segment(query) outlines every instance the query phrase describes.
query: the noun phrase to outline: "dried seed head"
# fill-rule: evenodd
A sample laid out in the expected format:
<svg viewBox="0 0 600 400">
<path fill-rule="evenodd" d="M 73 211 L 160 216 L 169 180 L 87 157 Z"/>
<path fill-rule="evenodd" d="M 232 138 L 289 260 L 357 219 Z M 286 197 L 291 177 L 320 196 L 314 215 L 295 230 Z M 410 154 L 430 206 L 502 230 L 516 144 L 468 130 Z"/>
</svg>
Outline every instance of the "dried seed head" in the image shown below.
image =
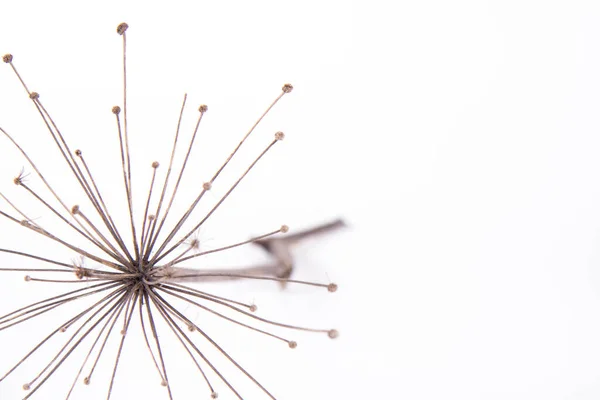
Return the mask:
<svg viewBox="0 0 600 400">
<path fill-rule="evenodd" d="M 77 223 L 89 225 L 90 231 L 84 228 L 89 235 L 92 243 L 98 246 L 107 255 L 116 260 L 116 263 L 112 261 L 106 260 L 100 256 L 93 255 L 78 247 L 65 242 L 71 249 L 78 250 L 79 253 L 91 258 L 107 267 L 113 268 L 118 271 L 108 273 L 102 270 L 96 270 L 95 267 L 89 269 L 84 267 L 83 258 L 81 262 L 73 262 L 71 270 L 79 281 L 85 278 L 91 277 L 98 278 L 94 280 L 114 282 L 112 287 L 121 285 L 123 290 L 127 291 L 130 301 L 136 302 L 130 296 L 140 296 L 140 313 L 142 313 L 142 304 L 150 300 L 149 295 L 155 290 L 160 290 L 170 294 L 171 287 L 162 283 L 186 276 L 180 275 L 179 271 L 185 271 L 185 268 L 175 266 L 179 261 L 183 261 L 189 258 L 207 253 L 224 250 L 244 244 L 254 242 L 263 246 L 276 257 L 278 264 L 265 273 L 266 276 L 260 276 L 259 279 L 267 279 L 282 282 L 294 282 L 325 287 L 331 292 L 337 290 L 337 285 L 330 283 L 329 285 L 320 283 L 316 283 L 288 280 L 291 273 L 292 260 L 282 259 L 270 249 L 268 245 L 270 240 L 279 240 L 277 239 L 265 239 L 280 232 L 285 233 L 289 231 L 288 225 L 282 225 L 278 231 L 274 231 L 247 241 L 242 242 L 205 252 L 196 254 L 193 256 L 182 257 L 191 249 L 187 249 L 180 254 L 178 258 L 161 261 L 166 256 L 178 247 L 184 243 L 188 244 L 193 250 L 199 247 L 199 239 L 188 240 L 194 232 L 198 232 L 200 226 L 208 216 L 189 232 L 185 237 L 168 249 L 167 246 L 172 246 L 169 242 L 179 230 L 183 222 L 192 210 L 196 203 L 193 204 L 189 211 L 177 225 L 162 244 L 156 242 L 174 197 L 179 181 L 177 181 L 174 192 L 164 215 L 160 214 L 163 197 L 167 188 L 168 174 L 165 180 L 161 197 L 158 207 L 154 214 L 148 214 L 149 211 L 148 206 L 151 202 L 152 189 L 156 175 L 156 171 L 153 171 L 153 175 L 146 207 L 145 215 L 147 215 L 147 220 L 153 222 L 150 224 L 142 226 L 141 239 L 138 243 L 139 236 L 137 234 L 132 209 L 131 190 L 131 178 L 130 155 L 128 142 L 127 118 L 121 121 L 119 117 L 121 109 L 118 105 L 112 108 L 112 113 L 116 115 L 116 119 L 120 142 L 123 173 L 125 180 L 125 186 L 131 223 L 131 229 L 133 236 L 133 242 L 135 253 L 130 252 L 129 245 L 124 244 L 120 236 L 119 232 L 114 232 L 116 228 L 103 202 L 99 192 L 95 185 L 91 172 L 87 169 L 87 165 L 84 164 L 87 174 L 80 172 L 78 166 L 74 165 L 77 171 L 72 168 L 73 172 L 83 185 L 89 189 L 88 196 L 94 205 L 92 209 L 87 208 L 85 212 L 93 212 L 94 207 L 117 243 L 111 244 L 111 237 L 107 238 L 101 233 L 102 229 L 97 229 L 93 224 L 80 209 L 78 205 L 73 206 L 70 211 L 74 215 L 80 215 L 76 218 Z M 230 159 L 234 156 L 238 149 L 244 142 L 248 136 L 271 108 L 285 93 L 290 93 L 293 89 L 292 84 L 285 84 L 282 88 L 283 93 L 279 94 L 273 103 L 258 120 L 254 126 L 242 140 L 231 155 L 223 165 L 209 181 L 202 184 L 203 192 L 199 195 L 198 200 L 204 193 L 212 188 L 212 184 L 223 168 L 228 164 Z M 46 111 L 42 107 L 41 103 L 37 101 L 39 94 L 35 92 L 30 92 L 19 74 L 16 70 L 15 66 L 11 64 L 11 66 L 25 88 L 44 120 L 49 120 L 53 126 L 54 123 Z M 73 154 L 78 157 L 82 157 L 82 151 L 77 149 L 71 154 L 72 148 L 67 145 L 58 131 L 58 127 L 54 126 L 59 135 L 64 146 L 60 146 L 64 156 L 69 166 L 73 167 L 69 158 Z M 25 216 L 20 224 L 54 240 L 55 237 L 35 223 Z M 123 74 L 124 82 L 126 82 L 125 54 L 125 33 L 128 28 L 127 23 L 121 23 L 117 28 L 117 33 L 123 37 Z M 271 142 L 261 155 L 256 158 L 255 160 L 237 182 L 221 199 L 208 215 L 210 215 L 216 208 L 229 194 L 260 158 L 275 142 Z M 327 333 L 330 338 L 335 338 L 339 335 L 337 330 L 333 329 L 329 330 L 325 329 L 312 329 L 289 325 L 282 325 L 292 329 Z M 257 306 L 253 304 L 249 305 L 244 303 L 214 296 L 215 298 L 224 300 L 247 308 L 252 312 L 257 312 Z M 26 275 L 24 281 L 30 281 L 69 282 L 75 282 L 72 279 L 67 281 L 43 279 Z M 23 385 L 23 389 L 28 390 L 33 386 L 35 391 L 42 385 L 47 377 L 39 384 L 35 383 L 39 376 L 32 381 Z M 297 342 L 289 340 L 273 335 L 268 332 L 258 330 L 261 332 L 285 341 L 291 349 L 297 348 Z M 163 373 L 161 373 L 161 368 L 157 365 L 162 380 L 160 385 L 169 387 L 170 383 L 166 380 L 167 372 L 163 364 Z M 16 185 L 22 185 L 27 188 L 24 182 L 28 175 L 22 172 L 19 176 L 13 180 Z M 57 302 L 60 304 L 73 299 L 82 297 L 95 292 L 89 292 L 82 294 L 78 294 L 73 297 L 63 298 Z M 237 279 L 250 278 L 254 278 L 254 271 L 252 275 L 246 276 L 242 274 L 231 274 L 231 278 Z M 75 326 L 75 319 L 59 328 L 62 333 L 68 330 L 71 325 Z M 164 299 L 152 296 L 152 302 L 163 303 L 170 309 L 170 305 Z M 198 109 L 201 114 L 198 118 L 198 123 L 202 119 L 202 114 L 206 112 L 208 107 L 205 105 L 200 105 Z M 123 106 L 124 115 L 127 114 L 126 106 L 127 102 L 126 86 L 124 85 L 124 93 Z M 284 132 L 275 132 L 275 140 L 279 141 L 284 139 Z M 11 63 L 13 58 L 9 53 L 3 56 L 4 63 Z M 190 332 L 200 329 L 192 323 L 186 326 Z M 287 275 L 281 277 L 279 272 L 282 266 L 287 268 Z M 121 335 L 125 336 L 128 332 L 128 327 L 129 321 L 121 331 Z M 107 305 L 113 300 L 108 297 L 98 303 Z M 82 381 L 86 385 L 90 384 L 91 376 L 87 376 Z M 175 148 L 179 131 L 179 124 L 172 153 L 175 154 Z M 64 204 L 47 183 L 46 184 L 61 204 Z M 270 394 L 251 376 L 246 374 L 259 386 L 268 394 Z M 270 323 L 280 324 L 255 316 L 254 318 Z M 218 275 L 227 279 L 230 273 L 219 273 Z M 191 291 L 181 291 L 188 296 L 192 296 L 195 294 Z M 216 399 L 219 395 L 211 390 L 211 398 Z M 194 131 L 193 137 L 189 146 L 188 155 L 191 148 L 196 132 Z M 155 161 L 151 164 L 154 169 L 158 168 L 159 163 Z M 180 178 L 183 173 L 183 169 L 187 160 L 187 155 L 180 173 Z M 93 198 L 96 194 L 92 188 L 97 192 L 99 203 Z M 148 315 L 153 326 L 152 316 L 148 308 Z M 108 290 L 111 286 L 107 286 L 96 291 Z M 81 285 L 87 285 L 87 281 L 76 282 Z M 136 306 L 132 303 L 127 303 L 127 308 Z M 148 345 L 152 357 L 154 358 L 153 352 L 150 345 Z M 156 224 L 158 217 L 162 217 L 160 224 Z M 48 126 L 50 133 L 54 135 L 52 127 Z M 113 371 L 113 381 L 116 371 L 116 364 Z M 155 334 L 156 343 L 159 351 L 158 339 Z M 196 277 L 200 281 L 204 278 L 200 275 Z M 162 305 L 156 305 L 159 309 L 164 310 Z M 56 297 L 45 300 L 47 301 L 61 297 Z M 17 220 L 9 216 L 10 219 L 17 222 Z M 249 325 L 240 324 L 252 329 Z M 64 265 L 63 263 L 53 262 L 56 264 Z M 249 314 L 240 309 L 241 313 Z M 169 164 L 169 173 L 171 170 L 171 164 Z M 39 271 L 27 269 L 24 271 Z M 39 303 L 35 303 L 28 307 L 34 306 Z M 29 159 L 23 150 L 22 153 Z M 135 329 L 131 334 L 136 334 Z M 228 386 L 235 392 L 232 386 Z M 299 237 L 297 234 L 292 237 Z M 183 105 L 181 113 L 183 115 Z M 29 162 L 33 167 L 33 162 Z M 38 171 L 38 175 L 43 178 Z M 184 97 L 184 106 L 186 97 Z M 313 231 L 319 231 L 318 228 Z M 143 318 L 140 316 L 143 324 Z M 142 222 L 146 224 L 147 221 Z M 174 332 L 176 331 L 171 327 Z M 81 290 L 87 290 L 91 288 Z"/>
<path fill-rule="evenodd" d="M 293 86 L 291 84 L 287 83 L 283 85 L 282 90 L 285 93 L 289 93 L 293 90 Z"/>
<path fill-rule="evenodd" d="M 124 23 L 119 24 L 116 31 L 119 35 L 123 35 L 126 31 L 128 28 L 128 24 L 123 22 Z"/>
</svg>

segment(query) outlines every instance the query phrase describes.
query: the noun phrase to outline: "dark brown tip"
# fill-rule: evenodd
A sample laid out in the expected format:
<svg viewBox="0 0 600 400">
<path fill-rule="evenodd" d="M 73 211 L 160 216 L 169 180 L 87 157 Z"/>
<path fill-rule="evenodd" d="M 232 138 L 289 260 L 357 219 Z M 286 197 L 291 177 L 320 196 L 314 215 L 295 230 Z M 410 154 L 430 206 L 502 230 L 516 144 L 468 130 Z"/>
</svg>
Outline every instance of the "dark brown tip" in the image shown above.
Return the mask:
<svg viewBox="0 0 600 400">
<path fill-rule="evenodd" d="M 39 93 L 35 92 L 31 92 L 29 96 L 31 98 L 29 99 L 35 100 L 39 98 L 40 97 Z"/>
<path fill-rule="evenodd" d="M 72 214 L 76 215 L 77 214 L 79 213 L 79 207 L 78 205 L 74 205 L 71 210 Z"/>
<path fill-rule="evenodd" d="M 249 309 L 251 312 L 255 312 L 257 310 L 257 306 L 253 304 L 249 307 Z"/>
<path fill-rule="evenodd" d="M 82 153 L 83 152 L 79 149 L 76 149 L 74 152 L 75 155 L 79 157 L 81 157 Z"/>
<path fill-rule="evenodd" d="M 216 392 L 212 392 L 211 394 L 211 398 L 213 399 L 217 399 L 218 397 L 218 393 Z"/>
<path fill-rule="evenodd" d="M 338 285 L 334 283 L 330 283 L 327 288 L 329 292 L 333 292 L 332 293 L 337 291 L 338 287 Z"/>
<path fill-rule="evenodd" d="M 128 28 L 128 24 L 123 22 L 124 23 L 119 24 L 117 28 L 117 32 L 119 35 L 123 35 L 126 31 Z"/>
<path fill-rule="evenodd" d="M 30 384 L 28 383 L 24 383 L 26 384 L 23 384 L 22 388 L 27 391 L 30 390 Z"/>
<path fill-rule="evenodd" d="M 293 86 L 291 84 L 287 83 L 283 85 L 282 90 L 285 93 L 289 93 L 293 90 Z"/>
<path fill-rule="evenodd" d="M 158 161 L 154 161 L 151 165 L 153 169 L 154 168 L 155 169 L 159 167 L 159 165 L 160 165 Z"/>
<path fill-rule="evenodd" d="M 289 348 L 294 349 L 297 347 L 297 342 L 293 341 L 289 341 L 288 344 Z"/>
<path fill-rule="evenodd" d="M 5 63 L 11 63 L 13 59 L 13 58 L 12 54 L 5 54 L 2 58 Z"/>
<path fill-rule="evenodd" d="M 210 182 L 207 182 L 203 183 L 203 189 L 206 191 L 210 190 L 212 187 L 212 183 Z"/>
<path fill-rule="evenodd" d="M 203 104 L 203 106 L 202 104 L 199 108 L 199 110 L 201 113 L 205 113 L 207 111 L 208 107 L 208 106 Z"/>
<path fill-rule="evenodd" d="M 116 115 L 118 115 L 120 113 L 121 109 L 119 106 L 114 106 L 112 109 L 112 113 Z"/>
</svg>

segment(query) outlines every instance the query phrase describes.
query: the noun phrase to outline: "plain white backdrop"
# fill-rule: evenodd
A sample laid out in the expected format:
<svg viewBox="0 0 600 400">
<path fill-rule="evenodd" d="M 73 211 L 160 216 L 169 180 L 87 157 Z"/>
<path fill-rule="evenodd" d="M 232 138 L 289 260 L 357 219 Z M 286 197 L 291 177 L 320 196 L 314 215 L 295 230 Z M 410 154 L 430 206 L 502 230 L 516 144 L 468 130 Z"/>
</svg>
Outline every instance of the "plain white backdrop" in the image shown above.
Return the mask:
<svg viewBox="0 0 600 400">
<path fill-rule="evenodd" d="M 285 1 L 169 2 L 16 2 L 0 5 L 0 54 L 11 52 L 30 89 L 38 92 L 74 148 L 81 148 L 117 207 L 124 207 L 111 107 L 121 102 L 119 22 L 128 21 L 130 131 L 139 192 L 145 193 L 150 162 L 156 159 L 165 167 L 183 93 L 189 93 L 184 132 L 190 133 L 198 104 L 209 104 L 190 179 L 182 192 L 181 209 L 242 136 L 287 81 L 295 86 L 263 123 L 226 179 L 232 180 L 279 129 L 287 138 L 275 147 L 200 233 L 201 244 L 210 248 L 277 228 L 282 222 L 299 229 L 340 216 L 350 224 L 346 231 L 297 247 L 298 278 L 338 283 L 341 289 L 333 295 L 318 290 L 249 283 L 216 287 L 214 291 L 257 303 L 262 316 L 304 325 L 339 329 L 342 335 L 335 342 L 321 335 L 288 334 L 300 343 L 296 350 L 198 314 L 195 318 L 232 349 L 232 354 L 280 399 L 597 399 L 600 395 L 600 133 L 600 5 L 593 1 L 430 1 L 413 2 Z M 69 180 L 34 108 L 7 64 L 0 71 L 0 125 L 22 141 L 72 205 L 82 201 L 81 194 Z M 132 339 L 121 363 L 113 398 L 168 398 L 140 342 Z M 5 140 L 0 145 L 0 190 L 41 222 L 59 227 L 11 181 L 26 164 Z M 4 370 L 57 322 L 51 317 L 0 332 L 0 367 Z M 68 262 L 75 256 L 5 220 L 0 222 L 0 247 L 30 251 Z M 198 374 L 175 342 L 168 351 L 176 399 L 209 398 Z M 22 273 L 1 275 L 1 313 L 56 292 L 57 286 L 23 282 Z M 81 363 L 73 361 L 54 376 L 36 398 L 63 398 Z M 39 372 L 43 356 L 0 384 L 0 399 L 22 398 L 21 384 Z M 110 366 L 106 362 L 104 376 L 74 393 L 74 398 L 105 398 Z M 263 256 L 253 250 L 224 256 L 224 262 L 251 263 Z M 266 398 L 239 377 L 234 378 L 252 399 Z M 37 264 L 0 254 L 1 266 Z M 228 187 L 215 187 L 213 202 Z M 223 386 L 219 398 L 235 398 Z M 37 178 L 30 174 L 31 186 L 42 187 Z"/>
</svg>

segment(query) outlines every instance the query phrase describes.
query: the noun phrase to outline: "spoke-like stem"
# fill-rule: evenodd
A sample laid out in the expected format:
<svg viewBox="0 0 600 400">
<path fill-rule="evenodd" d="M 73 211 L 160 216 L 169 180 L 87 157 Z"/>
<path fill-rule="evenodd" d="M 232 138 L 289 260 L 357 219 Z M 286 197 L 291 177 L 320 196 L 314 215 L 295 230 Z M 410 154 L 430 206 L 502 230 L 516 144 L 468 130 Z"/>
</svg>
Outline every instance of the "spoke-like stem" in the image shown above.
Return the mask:
<svg viewBox="0 0 600 400">
<path fill-rule="evenodd" d="M 185 321 L 189 325 L 187 326 L 192 326 L 207 340 L 240 371 L 244 374 L 257 386 L 266 394 L 272 399 L 275 400 L 277 399 L 262 385 L 245 369 L 237 362 L 221 347 L 208 335 L 199 327 L 187 318 L 180 312 L 162 298 L 159 294 L 155 293 L 155 296 L 159 298 L 162 304 L 175 315 L 177 315 Z"/>
<path fill-rule="evenodd" d="M 155 214 L 154 213 L 155 217 L 158 221 L 162 207 L 162 206 L 167 189 L 169 180 L 171 174 L 177 146 L 179 137 L 180 127 L 185 106 L 187 97 L 185 93 L 178 120 L 175 134 L 168 168 L 163 185 L 161 193 Z M 144 251 L 145 259 L 147 259 L 155 240 L 155 236 L 158 235 L 158 231 L 155 232 L 156 223 L 155 221 L 150 232 L 147 248 Z"/>
<path fill-rule="evenodd" d="M 220 372 L 208 359 L 198 348 L 195 343 L 191 340 L 177 324 L 169 314 L 169 312 L 174 315 L 177 315 L 165 306 L 169 306 L 169 304 L 162 302 L 158 299 L 155 302 L 159 311 L 165 320 L 169 322 L 171 327 L 175 328 L 186 340 L 188 343 L 195 351 L 213 371 L 229 388 L 237 397 L 239 400 L 244 400 L 231 384 Z M 195 326 L 187 318 L 183 317 L 181 318 L 183 321 L 187 321 L 186 326 Z M 153 296 L 158 298 L 158 295 Z"/>
<path fill-rule="evenodd" d="M 153 259 L 156 260 L 157 256 L 160 256 L 161 251 L 172 238 L 172 235 L 178 231 L 183 223 L 196 206 L 205 193 L 211 186 L 238 151 L 250 135 L 266 115 L 283 96 L 283 95 L 292 91 L 293 87 L 291 84 L 285 84 L 282 88 L 282 92 L 270 105 L 249 130 L 226 160 L 213 176 L 210 181 L 203 185 L 203 189 L 191 206 L 178 223 L 156 254 Z M 283 138 L 283 133 L 279 132 L 276 136 L 280 136 L 279 140 Z M 147 251 L 148 255 L 151 252 L 152 248 Z M 152 242 L 152 247 L 155 245 Z M 155 236 L 154 242 L 156 240 Z"/>
<path fill-rule="evenodd" d="M 64 327 L 67 326 L 92 310 L 98 304 L 105 301 L 119 293 L 122 289 L 118 287 L 117 289 L 93 305 L 89 307 L 74 317 L 61 324 L 45 338 L 42 340 L 29 352 L 4 375 L 0 378 L 0 382 L 2 381 L 15 370 L 35 352 L 43 345 L 52 337 L 57 333 L 64 330 Z"/>
<path fill-rule="evenodd" d="M 220 199 L 217 203 L 199 223 L 193 228 L 178 242 L 169 249 L 163 253 L 164 248 L 165 248 L 182 226 L 185 221 L 190 214 L 197 203 L 197 200 L 185 214 L 160 247 L 150 264 L 150 265 L 154 265 L 180 245 L 192 235 L 214 212 L 223 202 L 239 184 L 242 180 L 266 153 L 279 141 L 283 139 L 283 133 L 278 132 L 275 139 L 268 145 L 250 165 L 241 176 Z M 211 185 L 204 185 L 202 194 L 206 192 L 206 190 L 210 189 Z M 198 202 L 201 197 L 198 197 Z"/>
<path fill-rule="evenodd" d="M 118 299 L 72 346 L 67 352 L 57 363 L 52 370 L 48 372 L 44 378 L 23 398 L 24 400 L 29 398 L 46 382 L 70 355 L 98 324 L 103 320 L 119 305 L 120 301 Z M 90 317 L 83 324 L 73 335 L 67 344 L 75 337 L 80 330 L 92 320 L 92 318 L 109 305 L 114 299 L 114 297 L 107 301 Z M 65 345 L 58 354 L 57 357 L 65 350 L 67 345 Z M 37 378 L 28 384 L 30 386 Z M 94 307 L 100 303 L 99 301 Z M 56 361 L 56 358 L 51 361 Z"/>
<path fill-rule="evenodd" d="M 0 215 L 1 215 L 22 226 L 30 229 L 39 234 L 57 242 L 81 255 L 85 256 L 106 266 L 112 268 L 119 270 L 123 272 L 127 272 L 124 268 L 118 264 L 113 263 L 109 261 L 96 256 L 76 246 L 72 245 L 57 237 L 53 235 L 39 226 L 31 222 L 30 221 L 29 217 L 24 220 L 20 221 L 4 212 L 0 211 Z"/>
<path fill-rule="evenodd" d="M 116 252 L 110 251 L 106 246 L 102 245 L 99 241 L 94 238 L 90 236 L 74 225 L 69 221 L 61 214 L 54 208 L 50 205 L 43 199 L 34 191 L 28 187 L 25 183 L 15 180 L 15 182 L 19 182 L 18 185 L 22 187 L 39 201 L 65 223 L 95 245 L 101 250 L 112 257 L 116 261 L 121 263 L 125 263 L 125 260 Z"/>
<path fill-rule="evenodd" d="M 164 378 L 164 382 L 163 383 L 167 388 L 170 400 L 173 400 L 171 390 L 165 365 L 161 347 L 159 338 L 157 332 L 154 318 L 151 310 L 150 303 L 150 298 L 149 294 L 151 290 L 149 287 L 146 287 L 144 291 L 144 300 L 146 305 L 146 309 L 149 320 L 152 333 L 154 338 L 158 353 Z M 158 305 L 154 300 L 154 295 L 151 300 L 156 307 Z"/>
<path fill-rule="evenodd" d="M 170 328 L 178 339 L 187 352 L 188 354 L 199 370 L 208 386 L 211 392 L 211 397 L 216 399 L 217 395 L 210 381 L 206 375 L 204 371 L 198 362 L 190 349 L 188 344 L 184 341 L 182 337 L 184 337 L 189 341 L 189 337 L 183 332 L 181 332 L 174 328 L 174 326 L 169 319 L 164 318 L 165 311 L 161 304 L 159 307 L 161 314 L 167 323 Z M 190 326 L 188 329 L 194 330 Z M 186 322 L 182 320 L 184 323 Z"/>
<path fill-rule="evenodd" d="M 45 185 L 55 198 L 61 205 L 67 213 L 69 215 L 71 215 L 69 207 L 65 203 L 58 195 L 53 188 L 47 181 L 44 176 L 33 161 L 27 154 L 24 150 L 4 129 L 0 128 L 0 130 L 13 144 L 21 153 L 35 171 Z M 91 235 L 80 222 L 75 219 L 75 220 L 86 233 L 90 236 Z"/>
<path fill-rule="evenodd" d="M 202 256 L 226 250 L 230 249 L 250 243 L 262 240 L 279 233 L 284 233 L 288 231 L 288 227 L 284 225 L 280 229 L 240 242 L 230 245 L 210 250 L 200 252 L 196 254 L 185 257 L 179 256 L 169 263 L 169 265 L 174 265 L 193 258 Z"/>
<path fill-rule="evenodd" d="M 175 197 L 189 158 L 202 118 L 207 109 L 207 105 L 203 105 L 199 107 L 200 114 L 197 121 L 192 137 L 188 146 L 188 149 L 177 180 L 174 188 L 169 202 L 156 232 L 153 236 L 151 245 L 149 247 L 146 254 L 148 258 L 153 245 L 154 245 L 159 234 L 164 224 L 173 203 Z M 179 131 L 179 123 L 178 123 L 176 139 Z M 166 188 L 166 180 L 165 185 L 163 189 L 163 195 Z M 172 156 L 174 155 L 175 145 L 174 145 Z M 173 160 L 171 157 L 170 167 Z M 181 114 L 180 116 L 180 122 L 181 120 Z M 183 113 L 183 106 L 182 111 Z M 185 105 L 185 99 L 184 102 Z M 161 198 L 162 201 L 162 195 Z"/>
<path fill-rule="evenodd" d="M 155 160 L 152 164 L 152 168 L 153 170 L 147 198 L 143 219 L 141 232 L 141 236 L 140 249 L 142 249 L 143 255 L 142 260 L 146 260 L 145 250 L 145 246 L 148 239 L 149 230 L 146 229 L 146 225 L 148 221 L 149 214 L 148 216 L 149 207 L 153 191 L 156 175 L 157 168 L 159 167 L 159 163 Z M 142 268 L 142 262 L 140 262 L 140 272 Z"/>
<path fill-rule="evenodd" d="M 127 331 L 131 320 L 134 309 L 134 307 L 130 307 L 132 302 L 135 303 L 137 299 L 138 293 L 138 289 L 134 288 L 127 293 L 127 301 L 126 310 L 124 314 L 124 327 L 121 333 L 122 335 L 121 339 L 117 353 L 115 363 L 113 369 L 109 387 L 107 396 L 107 400 L 110 399 L 114 382 L 116 375 L 125 339 L 127 335 Z"/>
<path fill-rule="evenodd" d="M 139 315 L 142 330 L 145 342 L 148 350 L 150 354 L 157 371 L 161 379 L 161 382 L 166 382 L 166 381 L 159 366 L 149 341 L 143 315 L 143 296 L 139 296 L 139 301 L 138 305 Z"/>
<path fill-rule="evenodd" d="M 68 400 L 80 376 L 94 349 L 98 343 L 103 333 L 111 322 L 115 322 L 123 309 L 125 302 L 121 300 L 118 307 L 112 311 L 112 313 L 106 321 L 100 330 L 95 340 L 89 350 L 80 368 L 74 379 L 70 389 L 67 395 L 65 400 Z M 89 384 L 89 381 L 86 382 Z"/>
<path fill-rule="evenodd" d="M 103 219 L 111 234 L 130 262 L 134 262 L 129 253 L 123 239 L 120 234 L 110 214 L 101 194 L 99 190 L 88 166 L 80 150 L 76 150 L 76 154 L 79 158 L 92 184 L 96 194 L 100 206 L 102 211 L 103 211 L 101 215 Z"/>
<path fill-rule="evenodd" d="M 157 288 L 172 296 L 176 297 L 196 306 L 212 314 L 246 328 L 266 335 L 282 341 L 288 344 L 290 347 L 295 348 L 296 342 L 289 340 L 274 334 L 251 326 L 236 320 L 218 312 L 210 308 L 176 293 L 167 289 L 163 287 Z M 219 304 L 229 306 L 231 306 L 224 302 L 214 301 Z M 236 311 L 242 311 L 232 306 L 231 307 Z"/>
</svg>

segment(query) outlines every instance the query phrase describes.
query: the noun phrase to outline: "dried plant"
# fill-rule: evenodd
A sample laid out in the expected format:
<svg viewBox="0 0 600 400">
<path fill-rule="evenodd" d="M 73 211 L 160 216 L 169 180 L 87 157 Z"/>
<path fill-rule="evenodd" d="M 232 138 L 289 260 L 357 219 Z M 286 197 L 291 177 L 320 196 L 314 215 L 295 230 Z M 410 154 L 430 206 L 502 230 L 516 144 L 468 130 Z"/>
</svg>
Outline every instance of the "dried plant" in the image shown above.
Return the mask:
<svg viewBox="0 0 600 400">
<path fill-rule="evenodd" d="M 149 360 L 155 364 L 159 382 L 165 387 L 164 397 L 174 398 L 168 374 L 177 372 L 177 366 L 167 365 L 164 357 L 164 340 L 173 340 L 181 344 L 181 351 L 190 357 L 207 386 L 207 397 L 218 398 L 216 386 L 225 386 L 240 399 L 244 395 L 236 390 L 236 384 L 223 374 L 205 354 L 207 348 L 215 349 L 270 398 L 276 398 L 210 336 L 185 311 L 174 306 L 175 299 L 189 305 L 188 309 L 205 311 L 225 320 L 284 342 L 293 349 L 298 343 L 265 330 L 269 327 L 323 333 L 334 339 L 339 334 L 333 329 L 312 329 L 273 321 L 255 315 L 256 306 L 202 291 L 187 284 L 229 280 L 265 280 L 319 287 L 335 292 L 337 285 L 289 279 L 294 267 L 289 245 L 303 238 L 341 226 L 340 220 L 307 231 L 281 236 L 289 230 L 286 226 L 248 240 L 205 251 L 199 251 L 196 233 L 265 154 L 285 136 L 278 131 L 274 138 L 208 212 L 200 220 L 193 217 L 199 203 L 262 119 L 283 96 L 293 90 L 291 84 L 284 85 L 281 92 L 210 179 L 202 185 L 196 198 L 169 229 L 166 222 L 179 188 L 201 120 L 207 111 L 207 105 L 200 106 L 198 119 L 175 183 L 171 182 L 180 124 L 185 105 L 185 97 L 180 113 L 168 168 L 161 189 L 156 189 L 158 162 L 152 163 L 152 175 L 148 192 L 141 195 L 132 193 L 132 179 L 127 120 L 126 23 L 121 23 L 116 30 L 123 40 L 123 108 L 113 107 L 117 127 L 120 159 L 128 219 L 125 229 L 123 221 L 113 217 L 92 172 L 94 168 L 86 162 L 80 150 L 72 151 L 38 94 L 29 90 L 14 64 L 12 55 L 6 54 L 2 60 L 10 65 L 36 108 L 71 174 L 91 207 L 91 212 L 84 206 L 69 206 L 45 177 L 23 147 L 4 128 L 0 130 L 25 159 L 32 170 L 30 180 L 38 176 L 45 188 L 38 192 L 28 184 L 28 174 L 23 170 L 13 181 L 82 240 L 80 244 L 62 238 L 29 216 L 5 196 L 0 194 L 10 208 L 0 211 L 3 218 L 71 250 L 80 259 L 69 263 L 26 252 L 0 248 L 0 252 L 36 260 L 44 264 L 39 268 L 1 268 L 2 271 L 25 271 L 31 273 L 25 279 L 32 282 L 75 283 L 77 288 L 19 308 L 0 317 L 0 332 L 83 299 L 98 298 L 66 320 L 61 320 L 13 366 L 0 377 L 0 383 L 17 369 L 26 365 L 35 369 L 35 376 L 23 386 L 25 400 L 35 394 L 76 349 L 86 348 L 84 360 L 71 386 L 65 388 L 64 396 L 69 399 L 78 381 L 88 385 L 98 364 L 111 366 L 112 372 L 106 396 L 110 398 L 119 367 L 120 357 L 128 336 L 146 344 Z M 185 261 L 250 243 L 257 244 L 270 253 L 274 263 L 235 269 L 200 269 L 180 265 Z M 31 356 L 57 337 L 62 337 L 64 343 L 46 364 L 30 363 Z M 157 324 L 163 324 L 171 332 L 170 337 L 157 335 Z M 142 200 L 143 216 L 136 218 L 134 199 Z M 119 346 L 111 352 L 107 344 L 117 334 Z M 45 273 L 63 274 L 56 279 L 34 276 Z M 113 361 L 105 360 L 110 354 Z"/>
</svg>

